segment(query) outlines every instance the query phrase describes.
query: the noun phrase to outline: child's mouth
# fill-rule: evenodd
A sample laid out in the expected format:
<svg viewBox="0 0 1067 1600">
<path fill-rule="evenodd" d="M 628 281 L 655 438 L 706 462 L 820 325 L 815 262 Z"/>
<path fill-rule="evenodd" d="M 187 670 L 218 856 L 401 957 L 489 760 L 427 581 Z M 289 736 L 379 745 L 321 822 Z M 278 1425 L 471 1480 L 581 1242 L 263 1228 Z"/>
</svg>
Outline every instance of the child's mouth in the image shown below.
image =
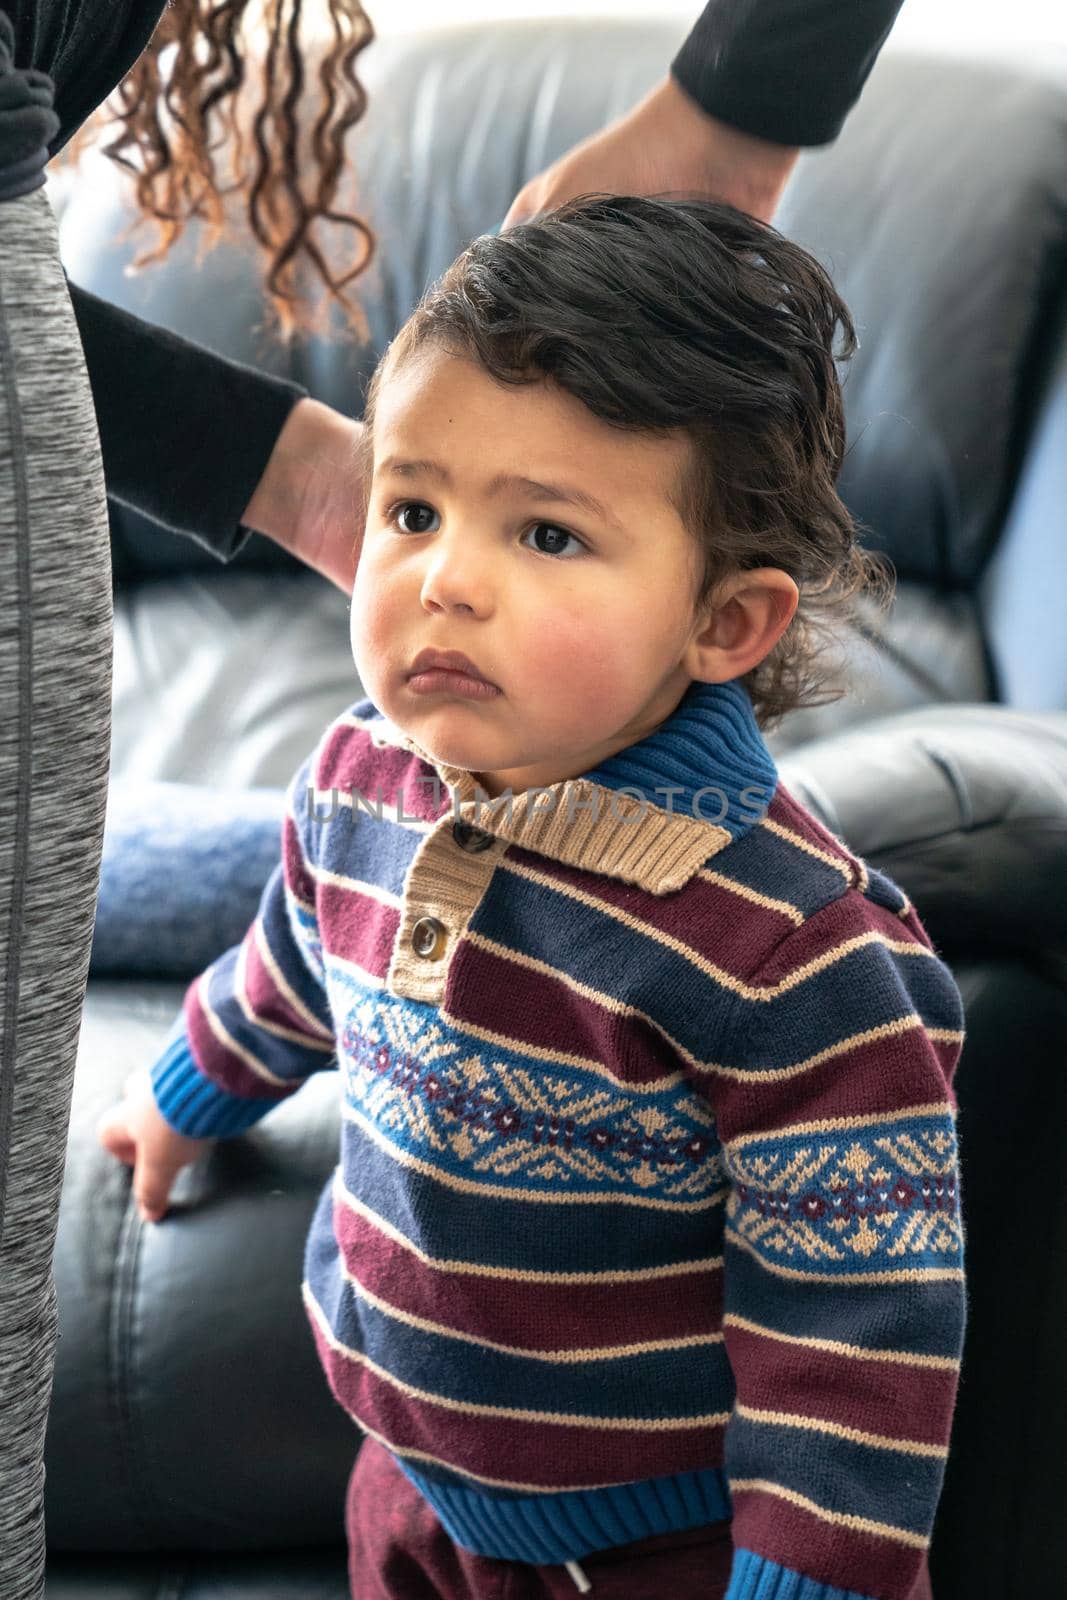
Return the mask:
<svg viewBox="0 0 1067 1600">
<path fill-rule="evenodd" d="M 480 699 L 496 697 L 501 692 L 496 685 L 458 670 L 433 667 L 413 674 L 407 680 L 409 689 L 416 694 L 454 694 L 465 698 Z"/>
</svg>

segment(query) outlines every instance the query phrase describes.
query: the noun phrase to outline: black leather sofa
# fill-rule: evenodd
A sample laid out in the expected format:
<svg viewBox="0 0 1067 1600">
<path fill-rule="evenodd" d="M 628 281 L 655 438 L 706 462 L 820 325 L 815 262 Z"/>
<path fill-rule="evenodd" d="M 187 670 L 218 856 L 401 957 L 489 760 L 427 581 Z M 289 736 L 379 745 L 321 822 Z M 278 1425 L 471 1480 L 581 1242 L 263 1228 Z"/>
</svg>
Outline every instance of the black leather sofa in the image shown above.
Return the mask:
<svg viewBox="0 0 1067 1600">
<path fill-rule="evenodd" d="M 938 1600 L 1027 1600 L 1067 1590 L 1063 1330 L 1067 1323 L 1067 303 L 1067 69 L 1049 58 L 1012 64 L 905 54 L 888 47 L 836 146 L 803 156 L 776 220 L 833 267 L 862 339 L 846 384 L 851 444 L 842 491 L 900 580 L 892 618 L 849 641 L 854 686 L 846 700 L 792 717 L 769 739 L 786 782 L 842 839 L 906 888 L 962 987 L 969 1028 L 958 1077 L 970 1312 L 957 1416 L 930 1564 Z M 189 976 L 158 932 L 126 966 L 95 957 L 85 1013 L 56 1260 L 61 1330 L 47 1450 L 48 1600 L 342 1600 L 347 1595 L 340 1508 L 357 1438 L 321 1382 L 298 1293 L 304 1229 L 335 1152 L 335 1112 L 328 1075 L 180 1179 L 178 1214 L 159 1229 L 139 1225 L 125 1172 L 97 1147 L 93 1124 L 133 1067 L 154 1057 Z M 193 268 L 194 238 L 160 269 L 126 279 L 125 200 L 99 163 L 54 187 L 67 268 L 74 280 L 238 357 L 298 375 L 321 397 L 357 413 L 374 354 L 469 235 L 496 225 L 524 177 L 633 101 L 662 71 L 683 31 L 681 22 L 596 23 L 467 28 L 380 43 L 367 58 L 372 113 L 352 141 L 354 181 L 379 233 L 379 264 L 366 287 L 372 346 L 314 341 L 283 351 L 259 339 L 258 265 L 240 240 Z M 242 789 L 282 786 L 328 717 L 356 697 L 344 597 L 255 539 L 231 567 L 113 507 L 116 590 L 114 797 L 158 781 Z"/>
</svg>

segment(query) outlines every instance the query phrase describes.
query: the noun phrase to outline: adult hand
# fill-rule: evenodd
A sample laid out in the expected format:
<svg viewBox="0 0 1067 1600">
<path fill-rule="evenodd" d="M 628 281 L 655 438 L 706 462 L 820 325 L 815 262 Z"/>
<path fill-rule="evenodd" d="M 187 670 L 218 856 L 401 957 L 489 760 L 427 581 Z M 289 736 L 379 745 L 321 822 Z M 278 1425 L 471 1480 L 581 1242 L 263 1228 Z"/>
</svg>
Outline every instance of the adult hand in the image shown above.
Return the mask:
<svg viewBox="0 0 1067 1600">
<path fill-rule="evenodd" d="M 350 594 L 352 589 L 363 535 L 364 509 L 360 444 L 364 426 L 312 398 L 303 398 L 292 408 L 277 440 L 262 477 L 240 521 L 266 535 Z"/>
<path fill-rule="evenodd" d="M 644 195 L 671 194 L 725 201 L 766 222 L 770 221 L 800 150 L 775 144 L 737 130 L 705 113 L 669 75 L 627 114 L 578 145 L 522 188 L 502 224 L 506 228 L 579 195 L 597 192 Z"/>
</svg>

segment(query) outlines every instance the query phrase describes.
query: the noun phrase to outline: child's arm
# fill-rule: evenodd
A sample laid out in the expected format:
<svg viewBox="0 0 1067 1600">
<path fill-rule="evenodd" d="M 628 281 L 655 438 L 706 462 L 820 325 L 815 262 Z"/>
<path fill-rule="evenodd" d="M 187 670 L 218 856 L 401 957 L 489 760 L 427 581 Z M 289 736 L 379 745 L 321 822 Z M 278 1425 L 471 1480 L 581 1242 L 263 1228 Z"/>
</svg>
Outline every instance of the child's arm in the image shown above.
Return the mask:
<svg viewBox="0 0 1067 1600">
<path fill-rule="evenodd" d="M 102 1144 L 134 1169 L 133 1189 L 143 1217 L 150 1221 L 162 1218 L 173 1181 L 179 1169 L 196 1159 L 210 1139 L 244 1132 L 316 1071 L 336 1066 L 335 1044 L 318 936 L 313 877 L 308 862 L 305 796 L 314 757 L 308 757 L 289 786 L 282 836 L 282 858 L 263 891 L 257 915 L 241 943 L 228 950 L 190 985 L 168 1040 L 150 1073 L 129 1080 L 124 1101 L 103 1118 L 98 1129 Z"/>
<path fill-rule="evenodd" d="M 724 1242 L 724 1340 L 736 1384 L 736 1402 L 727 1428 L 725 1461 L 733 1502 L 734 1567 L 727 1600 L 751 1600 L 785 1582 L 791 1600 L 818 1600 L 828 1584 L 836 1595 L 906 1600 L 919 1575 L 942 1485 L 965 1327 L 964 1250 L 952 1078 L 962 1045 L 964 1019 L 960 992 L 910 905 L 902 916 L 852 890 L 789 933 L 739 992 L 712 1088 L 729 1185 Z"/>
</svg>

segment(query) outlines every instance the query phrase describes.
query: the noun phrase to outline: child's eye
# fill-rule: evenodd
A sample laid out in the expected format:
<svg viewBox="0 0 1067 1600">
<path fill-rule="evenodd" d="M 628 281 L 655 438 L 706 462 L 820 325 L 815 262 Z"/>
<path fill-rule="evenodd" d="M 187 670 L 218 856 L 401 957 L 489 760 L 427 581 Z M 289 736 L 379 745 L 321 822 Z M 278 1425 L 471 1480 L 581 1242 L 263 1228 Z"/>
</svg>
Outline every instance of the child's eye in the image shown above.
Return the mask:
<svg viewBox="0 0 1067 1600">
<path fill-rule="evenodd" d="M 552 555 L 562 555 L 561 541 L 571 540 L 578 549 L 585 549 L 584 543 L 570 532 L 556 525 L 545 522 L 540 522 L 533 525 L 528 532 L 536 535 L 546 530 L 549 537 L 549 546 L 540 548 L 540 553 Z"/>
<path fill-rule="evenodd" d="M 433 533 L 426 518 L 438 517 L 433 506 L 427 506 L 426 501 L 399 501 L 386 512 L 386 523 L 395 523 L 402 533 Z M 552 522 L 536 522 L 522 537 L 545 530 L 549 531 L 549 547 L 537 550 L 538 555 L 563 555 L 569 538 L 577 550 L 569 550 L 565 554 L 572 555 L 586 547 L 583 540 Z"/>
<path fill-rule="evenodd" d="M 399 503 L 389 510 L 388 521 L 395 521 L 404 533 L 422 533 L 436 530 L 430 527 L 431 520 L 439 515 L 428 503 L 410 501 Z"/>
</svg>

